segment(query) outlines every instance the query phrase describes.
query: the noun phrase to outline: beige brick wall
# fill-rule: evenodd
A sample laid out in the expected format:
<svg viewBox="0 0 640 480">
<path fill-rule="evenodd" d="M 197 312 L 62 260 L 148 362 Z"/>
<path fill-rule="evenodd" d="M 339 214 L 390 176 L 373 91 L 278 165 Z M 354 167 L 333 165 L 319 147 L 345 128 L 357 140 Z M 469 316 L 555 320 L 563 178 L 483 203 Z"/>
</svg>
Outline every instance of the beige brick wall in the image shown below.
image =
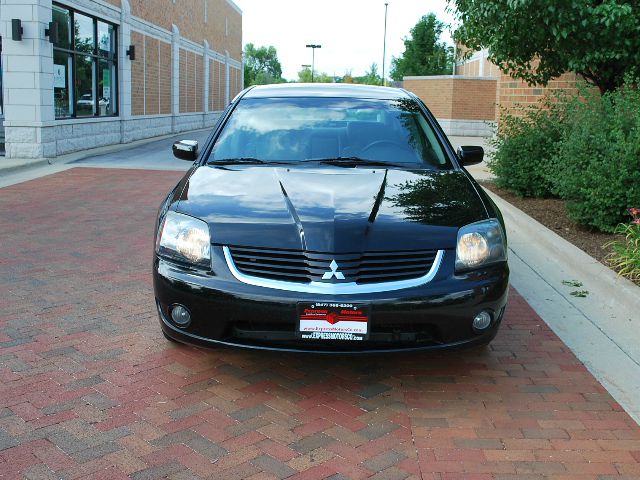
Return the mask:
<svg viewBox="0 0 640 480">
<path fill-rule="evenodd" d="M 404 88 L 414 93 L 423 100 L 432 113 L 439 119 L 466 120 L 485 120 L 492 121 L 496 119 L 497 80 L 487 79 L 464 79 L 452 77 L 438 77 L 418 79 L 404 78 Z"/>
<path fill-rule="evenodd" d="M 145 63 L 145 114 L 159 114 L 159 40 L 146 36 L 144 41 Z"/>
<path fill-rule="evenodd" d="M 203 79 L 204 81 L 203 66 L 203 59 L 202 55 L 184 49 L 180 49 L 179 67 L 180 69 L 180 113 L 202 112 L 204 107 L 203 100 L 204 91 Z"/>
<path fill-rule="evenodd" d="M 138 32 L 132 31 L 131 34 L 131 42 L 135 45 L 139 45 L 137 59 L 136 61 L 131 62 L 131 91 L 132 115 L 144 115 L 145 87 L 145 81 L 144 70 L 145 66 L 144 61 L 144 35 Z"/>
<path fill-rule="evenodd" d="M 171 44 L 132 30 L 131 42 L 139 47 L 136 52 L 136 60 L 132 62 L 132 115 L 171 114 L 171 86 L 172 82 L 171 67 Z"/>
<path fill-rule="evenodd" d="M 456 75 L 460 75 L 474 77 L 482 76 L 499 78 L 502 73 L 498 67 L 487 59 L 475 59 L 477 60 L 469 61 L 461 65 L 456 65 Z M 481 76 L 481 63 L 484 63 L 484 69 Z"/>
<path fill-rule="evenodd" d="M 210 60 L 209 96 L 209 109 L 213 111 L 219 111 L 225 109 L 225 67 L 223 63 L 216 60 Z"/>
<path fill-rule="evenodd" d="M 171 44 L 169 43 L 160 41 L 159 62 L 159 114 L 170 114 L 172 110 L 172 61 Z"/>
<path fill-rule="evenodd" d="M 174 23 L 180 31 L 181 36 L 199 44 L 206 40 L 212 48 L 221 53 L 228 51 L 233 59 L 240 61 L 242 48 L 242 16 L 225 0 L 178 0 L 174 2 L 170 0 L 130 0 L 132 13 L 134 15 L 170 31 Z M 205 20 L 205 1 L 207 14 Z"/>
<path fill-rule="evenodd" d="M 501 74 L 498 85 L 498 94 L 500 109 L 506 112 L 516 114 L 523 110 L 519 107 L 538 106 L 539 102 L 545 95 L 552 94 L 562 91 L 572 94 L 577 93 L 577 83 L 578 79 L 575 73 L 566 73 L 550 81 L 549 81 L 546 87 L 540 86 L 530 86 L 522 80 L 515 79 L 506 74 Z"/>
</svg>

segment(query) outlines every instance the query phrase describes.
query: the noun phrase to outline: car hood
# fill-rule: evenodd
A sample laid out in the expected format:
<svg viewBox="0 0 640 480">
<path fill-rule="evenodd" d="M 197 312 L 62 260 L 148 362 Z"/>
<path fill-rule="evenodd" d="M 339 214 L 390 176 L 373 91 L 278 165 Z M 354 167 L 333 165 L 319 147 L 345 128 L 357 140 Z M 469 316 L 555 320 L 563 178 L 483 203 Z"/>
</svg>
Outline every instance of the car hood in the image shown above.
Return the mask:
<svg viewBox="0 0 640 480">
<path fill-rule="evenodd" d="M 316 168 L 312 167 L 288 168 L 260 166 L 223 167 L 201 166 L 193 172 L 180 196 L 177 211 L 205 220 L 210 226 L 212 242 L 217 244 L 341 253 L 367 251 L 383 251 L 455 248 L 458 227 L 488 218 L 486 209 L 473 185 L 462 171 L 411 171 L 388 169 L 330 167 Z"/>
</svg>

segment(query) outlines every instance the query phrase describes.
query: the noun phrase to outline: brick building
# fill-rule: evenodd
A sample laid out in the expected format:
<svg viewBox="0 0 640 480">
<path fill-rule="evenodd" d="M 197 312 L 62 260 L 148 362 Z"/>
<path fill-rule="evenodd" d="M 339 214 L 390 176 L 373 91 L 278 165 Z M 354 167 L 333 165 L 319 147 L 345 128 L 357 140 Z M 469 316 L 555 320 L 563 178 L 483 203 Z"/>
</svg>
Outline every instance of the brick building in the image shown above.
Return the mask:
<svg viewBox="0 0 640 480">
<path fill-rule="evenodd" d="M 516 113 L 520 111 L 520 107 L 536 106 L 544 96 L 556 90 L 576 91 L 577 76 L 573 73 L 567 73 L 550 81 L 546 87 L 538 86 L 530 86 L 522 80 L 515 79 L 504 73 L 494 64 L 488 60 L 488 50 L 475 51 L 467 58 L 458 62 L 455 67 L 455 75 L 439 76 L 405 77 L 403 82 L 405 88 L 415 93 L 423 100 L 438 119 L 446 133 L 450 135 L 477 136 L 488 136 L 492 134 L 498 123 L 501 111 Z"/>
<path fill-rule="evenodd" d="M 30 159 L 36 161 L 90 148 L 210 126 L 215 122 L 221 111 L 242 88 L 242 11 L 230 0 L 0 0 L 0 33 L 2 37 L 2 110 L 4 117 L 6 159 Z M 22 30 L 16 32 L 18 20 Z"/>
</svg>

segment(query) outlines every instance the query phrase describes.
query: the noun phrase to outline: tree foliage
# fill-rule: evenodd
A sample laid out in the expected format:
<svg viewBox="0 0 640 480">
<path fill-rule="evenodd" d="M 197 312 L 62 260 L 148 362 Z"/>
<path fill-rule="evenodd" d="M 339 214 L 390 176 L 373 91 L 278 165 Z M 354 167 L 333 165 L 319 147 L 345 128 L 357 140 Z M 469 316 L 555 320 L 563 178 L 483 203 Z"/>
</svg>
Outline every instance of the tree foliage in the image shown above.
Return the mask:
<svg viewBox="0 0 640 480">
<path fill-rule="evenodd" d="M 379 75 L 378 70 L 378 66 L 375 62 L 371 64 L 369 70 L 365 74 L 365 75 L 361 77 L 357 77 L 353 79 L 354 83 L 357 83 L 369 85 L 382 85 L 383 80 L 381 76 Z"/>
<path fill-rule="evenodd" d="M 445 27 L 444 23 L 438 20 L 435 14 L 431 13 L 422 17 L 410 32 L 410 36 L 404 39 L 405 52 L 399 57 L 393 57 L 390 76 L 397 81 L 402 80 L 403 76 L 420 75 L 435 75 L 450 74 L 453 67 L 453 55 L 452 48 L 440 41 L 440 37 Z"/>
<path fill-rule="evenodd" d="M 272 46 L 266 47 L 255 47 L 252 43 L 248 43 L 245 47 L 244 52 L 245 65 L 244 74 L 245 86 L 265 84 L 280 83 L 284 82 L 282 75 L 282 68 L 278 58 L 276 49 Z"/>
<path fill-rule="evenodd" d="M 451 6 L 455 6 L 461 25 L 454 36 L 457 41 L 471 49 L 489 48 L 491 60 L 503 70 L 514 77 L 523 79 L 529 83 L 546 85 L 549 80 L 567 71 L 575 72 L 600 89 L 601 93 L 613 90 L 623 84 L 626 74 L 636 74 L 640 59 L 640 0 L 447 0 Z"/>
<path fill-rule="evenodd" d="M 312 73 L 310 68 L 306 67 L 298 72 L 298 83 L 312 83 Z M 314 71 L 313 80 L 316 83 L 330 83 L 334 82 L 334 78 L 323 72 Z"/>
</svg>

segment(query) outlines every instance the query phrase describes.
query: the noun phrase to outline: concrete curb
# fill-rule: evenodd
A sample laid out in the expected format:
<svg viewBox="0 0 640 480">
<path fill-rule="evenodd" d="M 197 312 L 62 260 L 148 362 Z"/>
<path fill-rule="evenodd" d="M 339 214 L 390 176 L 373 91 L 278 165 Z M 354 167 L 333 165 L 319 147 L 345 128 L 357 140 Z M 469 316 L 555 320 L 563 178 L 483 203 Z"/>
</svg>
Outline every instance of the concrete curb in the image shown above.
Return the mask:
<svg viewBox="0 0 640 480">
<path fill-rule="evenodd" d="M 493 193 L 488 192 L 503 213 L 507 227 L 512 274 L 511 283 L 542 318 L 636 421 L 640 423 L 640 287 L 621 277 L 575 246 Z M 585 290 L 589 292 L 586 298 L 578 298 L 570 294 L 576 290 Z M 563 286 L 563 280 L 581 281 L 582 287 Z"/>
<path fill-rule="evenodd" d="M 0 177 L 3 176 L 20 172 L 28 169 L 41 167 L 50 164 L 50 161 L 47 159 L 39 159 L 34 161 L 33 159 L 16 159 L 4 160 L 0 159 Z"/>
</svg>

